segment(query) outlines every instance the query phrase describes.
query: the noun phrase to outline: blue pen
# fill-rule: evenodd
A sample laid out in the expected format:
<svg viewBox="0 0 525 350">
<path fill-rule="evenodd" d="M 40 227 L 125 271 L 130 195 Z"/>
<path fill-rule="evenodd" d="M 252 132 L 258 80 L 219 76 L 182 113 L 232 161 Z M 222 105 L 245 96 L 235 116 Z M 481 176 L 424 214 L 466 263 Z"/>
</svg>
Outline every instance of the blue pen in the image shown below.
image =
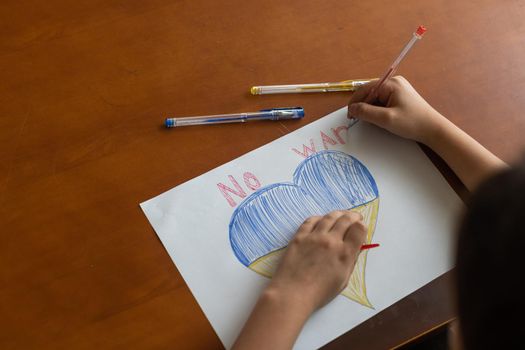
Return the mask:
<svg viewBox="0 0 525 350">
<path fill-rule="evenodd" d="M 258 112 L 253 112 L 233 114 L 227 114 L 204 116 L 187 117 L 177 118 L 166 118 L 165 122 L 165 126 L 169 128 L 194 125 L 219 124 L 226 123 L 245 122 L 255 120 L 273 120 L 300 119 L 304 117 L 304 109 L 301 107 L 286 107 L 284 108 L 265 109 Z"/>
</svg>

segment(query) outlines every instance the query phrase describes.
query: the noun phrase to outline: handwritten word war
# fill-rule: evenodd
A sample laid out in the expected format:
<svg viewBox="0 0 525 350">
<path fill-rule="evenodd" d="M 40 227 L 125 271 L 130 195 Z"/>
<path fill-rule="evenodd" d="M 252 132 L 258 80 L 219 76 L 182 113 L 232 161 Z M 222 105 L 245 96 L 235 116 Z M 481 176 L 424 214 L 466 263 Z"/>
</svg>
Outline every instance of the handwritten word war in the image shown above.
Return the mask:
<svg viewBox="0 0 525 350">
<path fill-rule="evenodd" d="M 344 139 L 341 135 L 341 132 L 348 130 L 348 126 L 344 125 L 335 128 L 331 128 L 331 132 L 326 133 L 320 130 L 320 136 L 322 144 L 325 150 L 329 150 L 329 145 L 334 146 L 338 144 L 344 145 L 346 143 Z M 291 150 L 301 157 L 306 158 L 311 155 L 317 152 L 316 144 L 313 138 L 309 138 L 309 145 L 302 144 L 303 147 L 302 152 L 296 148 L 292 148 Z"/>
</svg>

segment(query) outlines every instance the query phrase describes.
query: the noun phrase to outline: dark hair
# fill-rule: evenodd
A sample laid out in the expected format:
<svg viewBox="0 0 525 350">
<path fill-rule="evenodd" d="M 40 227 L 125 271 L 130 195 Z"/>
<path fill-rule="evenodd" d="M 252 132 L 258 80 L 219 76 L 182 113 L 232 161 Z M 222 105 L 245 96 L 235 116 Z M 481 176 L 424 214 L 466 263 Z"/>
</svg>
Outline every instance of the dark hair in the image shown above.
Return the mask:
<svg viewBox="0 0 525 350">
<path fill-rule="evenodd" d="M 468 350 L 475 349 L 519 348 L 523 346 L 521 339 L 524 331 L 525 299 L 525 163 L 520 166 L 508 169 L 496 175 L 481 185 L 470 198 L 467 211 L 461 226 L 457 248 L 456 283 L 458 291 L 458 308 L 463 347 Z"/>
</svg>

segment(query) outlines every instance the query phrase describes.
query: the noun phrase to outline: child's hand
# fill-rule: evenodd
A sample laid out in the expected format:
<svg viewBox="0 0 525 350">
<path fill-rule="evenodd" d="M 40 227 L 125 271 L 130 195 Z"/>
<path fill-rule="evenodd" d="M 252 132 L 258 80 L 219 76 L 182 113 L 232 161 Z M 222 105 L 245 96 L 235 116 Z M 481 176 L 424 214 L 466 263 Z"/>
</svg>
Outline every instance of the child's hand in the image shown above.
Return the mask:
<svg viewBox="0 0 525 350">
<path fill-rule="evenodd" d="M 404 77 L 396 76 L 386 81 L 381 87 L 378 92 L 378 99 L 371 104 L 362 102 L 367 98 L 370 91 L 377 82 L 375 81 L 363 86 L 352 95 L 349 103 L 348 116 L 363 120 L 372 123 L 400 136 L 427 144 L 429 143 L 431 138 L 444 122 L 445 118 L 430 106 L 416 91 Z"/>
<path fill-rule="evenodd" d="M 268 289 L 294 299 L 311 312 L 329 302 L 346 287 L 360 251 L 361 245 L 365 243 L 367 230 L 363 223 L 361 214 L 348 211 L 334 211 L 322 217 L 311 217 L 303 223 L 290 243 L 284 256 L 270 284 Z"/>
<path fill-rule="evenodd" d="M 290 242 L 273 278 L 261 296 L 235 343 L 232 349 L 291 349 L 304 324 L 313 311 L 327 303 L 346 287 L 362 245 L 365 241 L 367 230 L 359 213 L 347 211 L 336 211 L 321 217 L 311 217 L 304 222 Z"/>
</svg>

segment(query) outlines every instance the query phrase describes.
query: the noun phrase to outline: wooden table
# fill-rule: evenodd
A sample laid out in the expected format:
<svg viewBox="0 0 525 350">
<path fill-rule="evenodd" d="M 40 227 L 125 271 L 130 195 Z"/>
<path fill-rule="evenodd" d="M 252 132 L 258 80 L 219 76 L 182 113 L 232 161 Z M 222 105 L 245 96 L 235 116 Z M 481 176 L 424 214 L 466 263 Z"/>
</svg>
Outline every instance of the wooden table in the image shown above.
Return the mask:
<svg viewBox="0 0 525 350">
<path fill-rule="evenodd" d="M 418 24 L 427 24 L 429 32 L 402 64 L 399 73 L 405 75 L 432 105 L 508 162 L 518 157 L 525 143 L 525 68 L 525 4 L 520 0 L 336 1 L 247 1 L 91 0 L 71 1 L 3 0 L 0 10 L 0 315 L 0 349 L 69 349 L 130 348 L 211 349 L 223 347 L 137 204 L 309 123 L 347 104 L 347 93 L 251 97 L 247 91 L 251 85 L 332 81 L 381 75 Z M 454 317 L 449 290 L 450 278 L 447 274 L 330 344 L 330 348 L 374 349 L 395 346 Z M 161 126 L 164 116 L 249 111 L 265 107 L 303 105 L 308 117 L 297 122 L 200 127 L 167 131 Z"/>
</svg>

